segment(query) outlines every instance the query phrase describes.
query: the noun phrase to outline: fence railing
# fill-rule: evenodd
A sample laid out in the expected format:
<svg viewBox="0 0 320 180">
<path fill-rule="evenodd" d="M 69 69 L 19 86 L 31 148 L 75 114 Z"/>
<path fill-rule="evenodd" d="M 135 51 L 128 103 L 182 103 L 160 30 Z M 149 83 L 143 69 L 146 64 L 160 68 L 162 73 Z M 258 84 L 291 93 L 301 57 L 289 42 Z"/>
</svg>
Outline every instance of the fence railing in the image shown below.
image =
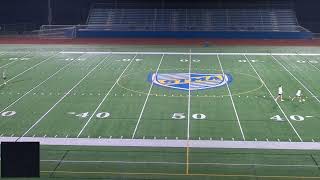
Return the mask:
<svg viewBox="0 0 320 180">
<path fill-rule="evenodd" d="M 26 32 L 30 32 L 38 28 L 35 24 L 31 23 L 16 23 L 14 24 L 0 24 L 0 34 L 4 35 L 17 34 L 25 34 Z"/>
<path fill-rule="evenodd" d="M 138 26 L 134 24 L 130 25 L 124 24 L 113 24 L 111 25 L 80 25 L 76 26 L 77 30 L 83 31 L 90 30 L 94 30 L 117 31 L 246 31 L 250 32 L 263 31 L 273 31 L 296 32 L 309 32 L 308 30 L 300 26 L 295 25 L 285 26 L 261 26 L 242 24 L 244 25 L 231 25 L 209 26 L 201 26 L 201 27 L 194 25 L 193 27 L 192 25 L 186 26 L 168 26 L 162 25 L 152 24 L 148 26 Z"/>
<path fill-rule="evenodd" d="M 60 39 L 69 39 L 76 38 L 77 32 L 90 31 L 121 31 L 125 32 L 134 31 L 138 32 L 144 31 L 149 32 L 147 31 L 159 32 L 168 31 L 177 32 L 181 31 L 182 32 L 217 32 L 221 31 L 228 32 L 233 32 L 231 31 L 237 32 L 241 31 L 242 32 L 311 32 L 306 29 L 300 26 L 280 26 L 276 27 L 254 26 L 243 25 L 233 26 L 205 26 L 200 28 L 196 26 L 180 27 L 167 27 L 169 26 L 151 24 L 150 26 L 141 27 L 134 25 L 130 26 L 121 24 L 116 25 L 111 25 L 43 25 L 38 32 L 38 36 L 41 38 Z"/>
</svg>

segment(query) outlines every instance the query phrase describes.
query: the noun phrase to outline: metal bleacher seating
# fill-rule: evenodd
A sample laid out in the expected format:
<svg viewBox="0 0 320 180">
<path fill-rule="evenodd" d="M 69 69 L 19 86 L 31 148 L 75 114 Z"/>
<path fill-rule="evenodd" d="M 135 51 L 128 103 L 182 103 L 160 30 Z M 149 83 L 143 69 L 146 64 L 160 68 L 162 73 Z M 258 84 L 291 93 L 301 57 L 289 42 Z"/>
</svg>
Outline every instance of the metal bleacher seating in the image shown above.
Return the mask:
<svg viewBox="0 0 320 180">
<path fill-rule="evenodd" d="M 173 9 L 151 8 L 142 8 L 138 9 L 134 4 L 127 4 L 123 5 L 119 8 L 112 4 L 94 4 L 91 8 L 87 22 L 88 28 L 101 28 L 106 30 L 125 31 L 209 31 L 291 31 L 301 31 L 301 28 L 298 23 L 296 17 L 295 12 L 293 8 L 243 8 L 239 9 L 235 8 L 193 9 Z"/>
</svg>

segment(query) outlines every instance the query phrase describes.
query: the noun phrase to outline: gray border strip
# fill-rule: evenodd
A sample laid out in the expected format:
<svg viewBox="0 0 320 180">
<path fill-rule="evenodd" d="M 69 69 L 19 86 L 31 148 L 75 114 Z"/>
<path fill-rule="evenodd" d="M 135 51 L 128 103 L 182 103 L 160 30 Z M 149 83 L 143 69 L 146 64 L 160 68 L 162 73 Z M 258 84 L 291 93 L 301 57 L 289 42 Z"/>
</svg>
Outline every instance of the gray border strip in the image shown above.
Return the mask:
<svg viewBox="0 0 320 180">
<path fill-rule="evenodd" d="M 35 141 L 40 142 L 41 145 L 56 145 L 79 146 L 97 146 L 120 147 L 157 147 L 166 148 L 164 147 L 181 148 L 187 147 L 196 148 L 216 148 L 251 149 L 271 149 L 294 150 L 320 150 L 320 143 L 316 142 L 289 142 L 267 141 L 228 141 L 206 140 L 174 140 L 152 139 L 115 139 L 81 138 L 62 138 L 40 137 L 21 137 L 18 142 L 30 142 Z M 0 142 L 5 141 L 16 141 L 17 137 L 0 137 Z"/>
</svg>

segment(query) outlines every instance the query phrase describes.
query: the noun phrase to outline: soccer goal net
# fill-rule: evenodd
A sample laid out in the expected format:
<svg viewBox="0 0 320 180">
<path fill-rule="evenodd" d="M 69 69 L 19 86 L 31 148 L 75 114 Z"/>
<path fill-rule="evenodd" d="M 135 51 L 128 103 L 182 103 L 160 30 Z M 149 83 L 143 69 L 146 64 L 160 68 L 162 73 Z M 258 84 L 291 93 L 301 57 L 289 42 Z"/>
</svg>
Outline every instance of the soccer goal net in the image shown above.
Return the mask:
<svg viewBox="0 0 320 180">
<path fill-rule="evenodd" d="M 43 25 L 42 27 L 41 25 L 39 32 L 39 36 L 40 38 L 49 39 L 72 39 L 76 37 L 76 26 L 72 25 Z"/>
</svg>

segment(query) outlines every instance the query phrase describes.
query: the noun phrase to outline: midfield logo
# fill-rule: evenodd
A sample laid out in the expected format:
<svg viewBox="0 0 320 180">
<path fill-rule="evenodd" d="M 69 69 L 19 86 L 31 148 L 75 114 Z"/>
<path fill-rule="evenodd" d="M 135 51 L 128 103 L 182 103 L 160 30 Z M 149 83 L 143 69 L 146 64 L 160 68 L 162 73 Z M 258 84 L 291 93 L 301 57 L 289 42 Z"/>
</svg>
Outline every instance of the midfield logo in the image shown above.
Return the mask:
<svg viewBox="0 0 320 180">
<path fill-rule="evenodd" d="M 189 73 L 157 73 L 159 74 L 154 73 L 150 73 L 149 76 L 149 82 L 153 82 L 154 84 L 159 86 L 188 91 L 190 87 L 190 91 L 200 90 L 219 87 L 226 85 L 227 83 L 231 83 L 233 77 L 229 74 L 215 73 L 217 74 L 211 74 L 191 73 L 189 76 Z"/>
</svg>

